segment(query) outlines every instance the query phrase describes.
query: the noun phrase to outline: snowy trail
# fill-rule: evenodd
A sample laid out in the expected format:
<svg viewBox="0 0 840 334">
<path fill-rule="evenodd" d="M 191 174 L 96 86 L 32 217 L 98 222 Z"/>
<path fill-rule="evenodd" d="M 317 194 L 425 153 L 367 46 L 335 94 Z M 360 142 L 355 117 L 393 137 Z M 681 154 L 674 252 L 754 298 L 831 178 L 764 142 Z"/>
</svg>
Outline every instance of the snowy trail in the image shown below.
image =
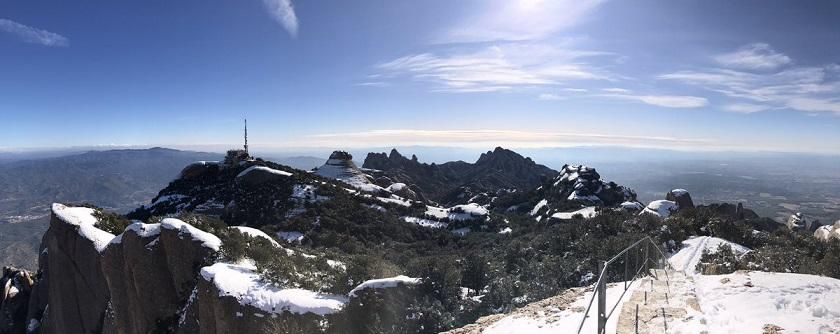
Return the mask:
<svg viewBox="0 0 840 334">
<path fill-rule="evenodd" d="M 682 271 L 691 276 L 697 275 L 695 268 L 700 261 L 705 250 L 711 253 L 715 253 L 720 245 L 729 245 L 732 249 L 734 253 L 741 255 L 751 250 L 739 244 L 730 242 L 726 240 L 714 237 L 704 236 L 699 236 L 687 240 L 682 243 L 683 248 L 669 258 L 669 262 L 674 269 L 678 271 Z"/>
</svg>

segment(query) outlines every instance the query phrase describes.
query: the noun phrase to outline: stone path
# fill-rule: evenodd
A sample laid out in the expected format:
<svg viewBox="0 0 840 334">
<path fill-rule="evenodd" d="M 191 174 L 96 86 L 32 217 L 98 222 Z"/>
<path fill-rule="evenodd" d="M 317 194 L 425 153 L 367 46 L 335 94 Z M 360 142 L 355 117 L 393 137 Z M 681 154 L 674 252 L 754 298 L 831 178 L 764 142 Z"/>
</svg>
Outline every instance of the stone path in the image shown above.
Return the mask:
<svg viewBox="0 0 840 334">
<path fill-rule="evenodd" d="M 674 327 L 676 322 L 687 321 L 701 312 L 694 290 L 694 282 L 692 278 L 679 271 L 655 269 L 651 271 L 651 276 L 643 278 L 641 284 L 624 304 L 619 315 L 616 333 L 621 334 L 668 333 L 669 326 Z"/>
</svg>

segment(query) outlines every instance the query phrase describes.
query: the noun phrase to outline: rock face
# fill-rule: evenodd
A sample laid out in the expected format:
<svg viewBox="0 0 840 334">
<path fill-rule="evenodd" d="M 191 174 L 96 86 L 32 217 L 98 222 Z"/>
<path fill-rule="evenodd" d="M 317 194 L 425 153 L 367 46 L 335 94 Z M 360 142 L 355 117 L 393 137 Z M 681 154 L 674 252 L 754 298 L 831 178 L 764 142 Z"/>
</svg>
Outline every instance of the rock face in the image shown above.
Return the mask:
<svg viewBox="0 0 840 334">
<path fill-rule="evenodd" d="M 688 191 L 683 189 L 673 189 L 666 194 L 666 200 L 676 202 L 679 206 L 680 209 L 694 208 L 695 207 L 691 197 Z"/>
<path fill-rule="evenodd" d="M 47 291 L 47 305 L 43 312 L 43 319 L 33 319 L 42 324 L 41 333 L 63 332 L 70 333 L 97 333 L 105 331 L 109 324 L 109 320 L 106 316 L 110 295 L 107 284 L 101 270 L 101 249 L 109 240 L 102 239 L 108 236 L 114 237 L 106 232 L 96 229 L 89 220 L 92 210 L 84 208 L 69 208 L 56 203 L 53 207 L 49 230 L 45 234 L 43 242 L 46 246 L 47 261 L 40 263 L 39 272 L 47 274 L 41 280 L 49 280 Z"/>
<path fill-rule="evenodd" d="M 792 230 L 805 228 L 807 223 L 807 222 L 801 212 L 799 212 L 792 214 L 788 219 L 786 225 L 788 228 Z"/>
<path fill-rule="evenodd" d="M 28 324 L 25 322 L 30 296 L 32 293 L 34 285 L 32 274 L 27 271 L 11 267 L 4 267 L 0 279 L 0 333 L 24 333 Z"/>
<path fill-rule="evenodd" d="M 535 192 L 537 196 L 531 196 L 541 200 L 529 206 L 530 215 L 539 221 L 552 217 L 563 217 L 562 213 L 572 213 L 584 207 L 618 207 L 630 211 L 642 210 L 643 206 L 636 201 L 635 191 L 612 182 L 602 181 L 599 173 L 593 168 L 581 165 L 577 166 L 565 165 L 557 176 L 544 182 Z"/>
<path fill-rule="evenodd" d="M 187 303 L 197 283 L 195 274 L 217 249 L 212 244 L 204 246 L 204 240 L 194 239 L 188 229 L 182 230 L 176 225 L 163 223 L 157 224 L 136 223 L 129 226 L 126 231 L 110 243 L 103 254 L 102 270 L 108 285 L 116 330 L 120 333 L 145 333 L 159 331 L 173 332 L 177 326 L 179 310 Z"/>
<path fill-rule="evenodd" d="M 474 164 L 461 161 L 448 162 L 443 164 L 428 164 L 419 162 L 416 156 L 407 158 L 394 149 L 389 153 L 369 153 L 362 167 L 381 171 L 389 181 L 407 184 L 420 198 L 426 198 L 449 206 L 468 203 L 474 197 L 493 197 L 499 190 L 512 191 L 526 191 L 537 187 L 544 179 L 556 176 L 556 171 L 539 164 L 510 150 L 499 147 L 482 154 Z"/>
</svg>

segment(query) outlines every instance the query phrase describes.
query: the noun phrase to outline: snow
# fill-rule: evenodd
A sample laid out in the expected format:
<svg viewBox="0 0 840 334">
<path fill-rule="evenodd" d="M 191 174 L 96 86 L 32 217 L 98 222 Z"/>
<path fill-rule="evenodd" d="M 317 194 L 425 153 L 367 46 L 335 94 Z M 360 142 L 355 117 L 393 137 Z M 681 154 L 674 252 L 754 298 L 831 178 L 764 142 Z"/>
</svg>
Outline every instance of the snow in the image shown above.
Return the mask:
<svg viewBox="0 0 840 334">
<path fill-rule="evenodd" d="M 508 234 L 512 232 L 512 229 L 509 227 L 507 227 L 498 232 L 500 234 Z"/>
<path fill-rule="evenodd" d="M 160 227 L 166 229 L 179 231 L 179 236 L 184 235 L 190 235 L 193 240 L 202 242 L 202 246 L 218 251 L 222 243 L 220 239 L 214 235 L 210 233 L 202 231 L 178 219 L 172 218 L 164 218 L 160 224 Z"/>
<path fill-rule="evenodd" d="M 828 241 L 834 238 L 840 240 L 840 221 L 839 221 L 833 225 L 825 225 L 821 226 L 815 231 L 814 236 L 816 238 L 823 241 Z"/>
<path fill-rule="evenodd" d="M 624 209 L 627 210 L 636 211 L 644 209 L 644 205 L 638 202 L 625 201 L 619 205 Z"/>
<path fill-rule="evenodd" d="M 696 278 L 696 292 L 700 306 L 704 313 L 692 321 L 678 325 L 669 332 L 676 333 L 697 333 L 702 332 L 728 334 L 737 334 L 763 333 L 762 328 L 769 323 L 781 327 L 785 333 L 836 333 L 840 326 L 840 280 L 824 277 L 800 274 L 784 273 L 755 272 L 750 271 L 724 275 L 700 276 Z"/>
<path fill-rule="evenodd" d="M 593 295 L 592 290 L 579 297 L 565 309 L 560 311 L 548 309 L 544 312 L 527 316 L 517 314 L 506 316 L 484 330 L 481 334 L 521 334 L 525 333 L 534 334 L 576 333 L 586 307 Z M 624 302 L 628 300 L 641 281 L 637 280 L 631 283 L 628 290 L 623 297 L 619 300 L 624 288 L 624 282 L 608 284 L 606 296 L 607 304 L 611 307 L 618 301 L 615 313 L 607 319 L 606 332 L 615 334 L 618 320 L 618 315 Z M 580 333 L 597 333 L 597 301 L 595 301 L 587 314 L 587 319 Z"/>
<path fill-rule="evenodd" d="M 296 231 L 280 231 L 276 233 L 278 237 L 285 240 L 289 242 L 299 242 L 304 238 L 304 234 L 300 232 Z"/>
<path fill-rule="evenodd" d="M 568 196 L 567 200 L 572 201 L 576 200 L 576 201 L 597 203 L 601 202 L 600 198 L 595 195 L 583 195 L 577 191 L 574 191 Z"/>
<path fill-rule="evenodd" d="M 539 201 L 531 211 L 530 214 L 530 216 L 534 216 L 546 205 L 548 204 L 547 199 L 541 199 L 543 200 Z"/>
<path fill-rule="evenodd" d="M 572 212 L 561 212 L 555 213 L 550 217 L 557 219 L 564 220 L 568 220 L 572 219 L 574 215 L 580 214 L 586 219 L 594 217 L 598 215 L 598 213 L 596 210 L 597 206 L 586 207 Z"/>
<path fill-rule="evenodd" d="M 239 173 L 236 177 L 236 178 L 240 178 L 248 174 L 253 171 L 257 170 L 267 172 L 276 175 L 284 176 L 288 177 L 294 175 L 291 173 L 274 169 L 268 167 L 255 165 L 250 167 Z"/>
<path fill-rule="evenodd" d="M 416 224 L 424 227 L 435 228 L 445 228 L 449 225 L 446 223 L 440 222 L 428 219 L 413 217 L 406 216 L 402 218 L 405 222 Z"/>
<path fill-rule="evenodd" d="M 681 196 L 688 194 L 688 191 L 684 189 L 675 189 L 671 190 L 671 193 L 678 197 Z"/>
<path fill-rule="evenodd" d="M 391 198 L 380 197 L 376 197 L 377 200 L 384 203 L 391 203 L 396 204 L 407 207 L 411 206 L 411 203 L 397 196 L 393 195 L 392 196 Z"/>
<path fill-rule="evenodd" d="M 397 192 L 402 190 L 406 188 L 408 186 L 404 183 L 394 183 L 392 184 L 385 189 L 389 191 L 390 192 Z"/>
<path fill-rule="evenodd" d="M 109 243 L 114 244 L 118 244 L 122 242 L 123 235 L 128 231 L 132 231 L 141 238 L 145 238 L 160 235 L 160 223 L 150 224 L 146 224 L 135 220 L 135 222 L 127 226 L 124 232 L 118 235 L 112 239 Z"/>
<path fill-rule="evenodd" d="M 296 314 L 314 313 L 320 315 L 325 315 L 335 313 L 341 310 L 347 302 L 347 298 L 340 296 L 323 294 L 309 290 L 293 288 L 287 289 L 278 288 L 269 283 L 263 282 L 255 272 L 256 268 L 250 264 L 239 264 L 217 263 L 201 269 L 201 274 L 204 279 L 214 283 L 218 289 L 220 297 L 229 296 L 237 299 L 240 304 L 252 306 L 270 314 L 280 314 L 286 311 Z"/>
<path fill-rule="evenodd" d="M 670 216 L 674 212 L 679 208 L 676 202 L 665 200 L 657 200 L 652 202 L 639 214 L 650 214 L 664 219 Z"/>
<path fill-rule="evenodd" d="M 700 260 L 704 251 L 711 253 L 716 253 L 719 246 L 725 244 L 730 246 L 735 254 L 740 256 L 750 251 L 750 249 L 741 245 L 719 238 L 706 236 L 700 236 L 691 238 L 682 242 L 683 248 L 669 258 L 669 262 L 675 270 L 684 272 L 688 275 L 696 275 L 696 267 Z"/>
<path fill-rule="evenodd" d="M 249 236 L 255 238 L 261 237 L 266 239 L 272 243 L 276 247 L 280 247 L 279 243 L 263 231 L 254 228 L 243 226 L 232 226 L 229 228 L 235 229 L 241 232 L 241 233 Z"/>
<path fill-rule="evenodd" d="M 68 207 L 59 203 L 52 203 L 52 211 L 57 218 L 68 224 L 77 226 L 79 235 L 92 242 L 95 249 L 101 253 L 115 237 L 114 235 L 98 228 L 94 225 L 99 222 L 93 215 L 95 210 L 91 208 L 81 207 Z"/>
<path fill-rule="evenodd" d="M 439 219 L 445 219 L 462 221 L 475 219 L 488 215 L 488 210 L 485 208 L 475 203 L 468 203 L 470 204 L 458 205 L 451 208 L 444 208 L 431 206 L 427 206 L 426 215 Z M 460 212 L 453 212 L 455 211 L 462 211 Z"/>
<path fill-rule="evenodd" d="M 317 169 L 316 174 L 320 176 L 341 181 L 359 190 L 366 192 L 371 192 L 375 193 L 384 190 L 383 188 L 372 183 L 367 175 L 365 174 L 351 161 L 339 159 L 328 159 L 326 163 Z"/>
<path fill-rule="evenodd" d="M 401 284 L 410 285 L 417 285 L 422 281 L 418 278 L 413 278 L 402 275 L 396 277 L 377 279 L 369 280 L 362 283 L 353 289 L 348 293 L 348 296 L 355 297 L 357 292 L 366 289 L 372 289 L 391 288 L 396 287 Z"/>
</svg>

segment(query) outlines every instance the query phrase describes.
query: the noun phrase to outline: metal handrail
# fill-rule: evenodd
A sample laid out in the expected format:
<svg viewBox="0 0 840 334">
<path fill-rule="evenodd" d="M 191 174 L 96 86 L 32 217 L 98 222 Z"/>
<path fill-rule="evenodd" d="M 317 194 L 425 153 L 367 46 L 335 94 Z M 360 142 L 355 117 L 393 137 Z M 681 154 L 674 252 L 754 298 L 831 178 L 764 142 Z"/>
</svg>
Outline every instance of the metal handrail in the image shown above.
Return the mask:
<svg viewBox="0 0 840 334">
<path fill-rule="evenodd" d="M 617 306 L 628 290 L 627 278 L 628 268 L 628 255 L 631 250 L 644 244 L 645 245 L 644 260 L 640 262 L 637 257 L 636 265 L 638 266 L 630 282 L 630 286 L 638 278 L 640 273 L 646 268 L 649 263 L 656 264 L 649 256 L 648 250 L 652 245 L 658 252 L 662 264 L 663 262 L 666 268 L 674 269 L 667 260 L 667 257 L 652 238 L 648 236 L 639 240 L 627 247 L 610 259 L 598 265 L 600 268 L 598 280 L 595 284 L 595 290 L 585 310 L 577 331 L 580 334 L 587 318 L 592 305 L 596 297 L 598 298 L 598 334 L 604 334 L 607 319 L 611 317 Z M 624 289 L 616 302 L 611 308 L 609 313 L 606 313 L 606 283 L 608 270 L 612 264 L 623 256 L 624 258 L 625 269 L 624 280 Z M 670 287 L 670 279 L 666 269 L 666 284 Z"/>
</svg>

